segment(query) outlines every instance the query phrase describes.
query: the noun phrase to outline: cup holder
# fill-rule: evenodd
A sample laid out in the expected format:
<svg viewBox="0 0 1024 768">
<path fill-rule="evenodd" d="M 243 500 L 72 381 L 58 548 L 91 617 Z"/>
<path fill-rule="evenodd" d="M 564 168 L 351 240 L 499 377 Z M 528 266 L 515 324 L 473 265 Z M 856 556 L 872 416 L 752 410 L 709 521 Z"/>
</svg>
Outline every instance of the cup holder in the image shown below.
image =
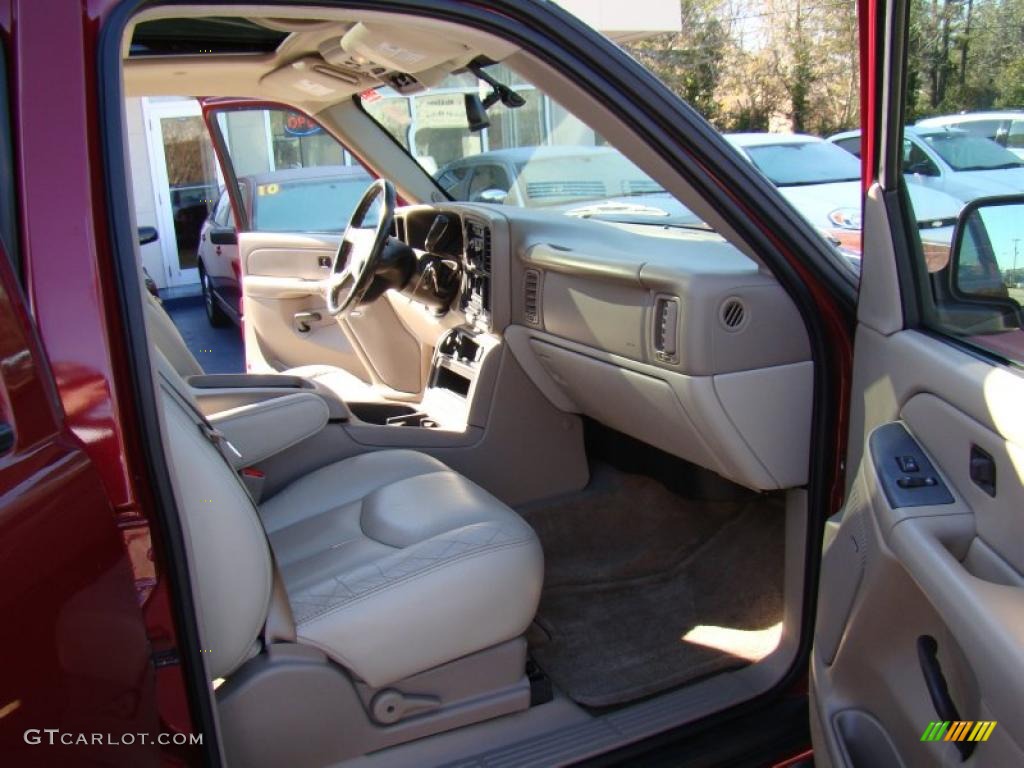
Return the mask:
<svg viewBox="0 0 1024 768">
<path fill-rule="evenodd" d="M 432 428 L 437 427 L 437 423 L 431 419 L 424 413 L 411 406 L 388 403 L 354 403 L 350 402 L 345 404 L 354 417 L 365 423 L 386 426 L 406 426 L 426 428 Z"/>
</svg>

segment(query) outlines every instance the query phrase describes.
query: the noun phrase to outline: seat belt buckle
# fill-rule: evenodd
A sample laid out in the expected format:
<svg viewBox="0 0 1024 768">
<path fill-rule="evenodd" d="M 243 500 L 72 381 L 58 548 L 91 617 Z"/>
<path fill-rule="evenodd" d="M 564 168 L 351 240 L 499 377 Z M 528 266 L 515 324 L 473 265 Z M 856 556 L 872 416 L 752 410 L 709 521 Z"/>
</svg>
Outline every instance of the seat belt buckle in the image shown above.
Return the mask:
<svg viewBox="0 0 1024 768">
<path fill-rule="evenodd" d="M 254 503 L 259 504 L 262 494 L 262 490 L 265 480 L 265 474 L 263 471 L 253 467 L 247 467 L 240 470 L 240 474 L 243 484 L 250 495 Z"/>
</svg>

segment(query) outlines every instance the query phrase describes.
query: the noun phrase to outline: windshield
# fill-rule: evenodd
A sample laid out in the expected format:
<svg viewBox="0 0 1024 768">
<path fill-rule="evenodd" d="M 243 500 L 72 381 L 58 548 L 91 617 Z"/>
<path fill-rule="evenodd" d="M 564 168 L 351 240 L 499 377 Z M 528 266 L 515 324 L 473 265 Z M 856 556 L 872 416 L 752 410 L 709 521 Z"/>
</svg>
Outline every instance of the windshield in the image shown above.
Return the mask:
<svg viewBox="0 0 1024 768">
<path fill-rule="evenodd" d="M 756 145 L 743 148 L 757 168 L 778 187 L 809 185 L 829 183 L 859 181 L 861 170 L 859 161 L 847 151 L 824 141 L 809 141 Z"/>
<path fill-rule="evenodd" d="M 319 178 L 312 180 L 301 180 L 261 183 L 256 185 L 253 209 L 253 229 L 258 231 L 281 232 L 339 232 L 345 229 L 351 214 L 371 180 L 368 175 L 359 174 L 346 178 Z"/>
<path fill-rule="evenodd" d="M 515 165 L 518 184 L 526 206 L 558 205 L 565 203 L 664 193 L 663 189 L 626 158 L 614 150 L 577 147 L 547 158 L 540 151 Z"/>
<path fill-rule="evenodd" d="M 506 105 L 516 100 L 492 98 L 495 88 L 469 71 L 449 76 L 429 91 L 406 97 L 387 87 L 361 93 L 360 101 L 366 112 L 395 138 L 453 200 L 496 203 L 551 210 L 577 216 L 608 221 L 648 223 L 657 216 L 661 225 L 699 226 L 699 219 L 664 191 L 662 187 L 626 157 L 607 144 L 603 137 L 529 82 L 501 64 L 484 68 L 485 75 L 513 90 L 523 102 L 518 108 Z M 470 131 L 466 100 L 479 99 L 487 104 L 485 128 Z"/>
<path fill-rule="evenodd" d="M 993 170 L 1024 167 L 1024 162 L 1016 155 L 989 139 L 960 132 L 942 132 L 940 133 L 919 134 L 919 138 L 940 156 L 955 171 Z"/>
</svg>

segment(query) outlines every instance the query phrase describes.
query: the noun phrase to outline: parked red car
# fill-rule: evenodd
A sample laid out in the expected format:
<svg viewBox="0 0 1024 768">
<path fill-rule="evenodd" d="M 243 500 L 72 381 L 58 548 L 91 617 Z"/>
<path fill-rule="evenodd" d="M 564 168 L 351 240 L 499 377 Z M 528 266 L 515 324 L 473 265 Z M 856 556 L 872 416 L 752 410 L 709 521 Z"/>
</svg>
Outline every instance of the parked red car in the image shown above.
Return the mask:
<svg viewBox="0 0 1024 768">
<path fill-rule="evenodd" d="M 0 760 L 6 765 L 562 765 L 590 760 L 647 764 L 1011 765 L 1024 763 L 1022 596 L 1024 381 L 1012 342 L 1023 332 L 1014 243 L 1024 198 L 974 200 L 960 215 L 948 264 L 929 274 L 899 165 L 906 6 L 860 0 L 865 245 L 860 276 L 721 135 L 619 47 L 556 5 L 538 0 L 274 3 L 0 0 L 0 606 L 8 628 L 0 642 Z M 244 307 L 247 374 L 208 375 L 143 284 L 124 118 L 125 96 L 201 98 L 234 215 Z M 436 169 L 504 142 L 535 146 L 544 141 L 609 142 L 707 225 L 675 228 L 619 205 L 612 220 L 450 199 L 432 178 Z M 270 130 L 248 144 L 225 113 L 249 111 L 248 127 L 269 125 L 269 111 L 297 112 L 372 174 L 343 233 L 262 229 L 238 182 L 275 150 Z M 587 176 L 567 168 L 535 181 L 544 194 L 587 196 Z"/>
</svg>

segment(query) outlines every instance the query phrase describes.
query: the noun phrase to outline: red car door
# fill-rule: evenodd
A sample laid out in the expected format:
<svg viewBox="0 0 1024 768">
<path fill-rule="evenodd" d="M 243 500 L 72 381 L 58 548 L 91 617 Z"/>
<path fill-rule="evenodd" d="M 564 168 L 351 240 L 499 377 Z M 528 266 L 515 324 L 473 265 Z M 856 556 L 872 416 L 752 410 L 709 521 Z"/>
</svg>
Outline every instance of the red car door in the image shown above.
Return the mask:
<svg viewBox="0 0 1024 768">
<path fill-rule="evenodd" d="M 159 762 L 161 737 L 156 697 L 155 670 L 129 559 L 106 488 L 96 466 L 69 427 L 48 360 L 45 355 L 19 283 L 18 211 L 15 191 L 4 46 L 0 44 L 0 586 L 0 764 L 24 766 L 81 765 L 147 765 Z"/>
<path fill-rule="evenodd" d="M 153 667 L 141 611 L 137 601 L 130 564 L 99 474 L 65 425 L 47 362 L 36 340 L 6 253 L 0 259 L 0 563 L 0 611 L 6 628 L 0 635 L 0 752 L 8 765 L 51 765 L 72 763 L 138 765 L 156 761 L 158 726 Z"/>
</svg>

